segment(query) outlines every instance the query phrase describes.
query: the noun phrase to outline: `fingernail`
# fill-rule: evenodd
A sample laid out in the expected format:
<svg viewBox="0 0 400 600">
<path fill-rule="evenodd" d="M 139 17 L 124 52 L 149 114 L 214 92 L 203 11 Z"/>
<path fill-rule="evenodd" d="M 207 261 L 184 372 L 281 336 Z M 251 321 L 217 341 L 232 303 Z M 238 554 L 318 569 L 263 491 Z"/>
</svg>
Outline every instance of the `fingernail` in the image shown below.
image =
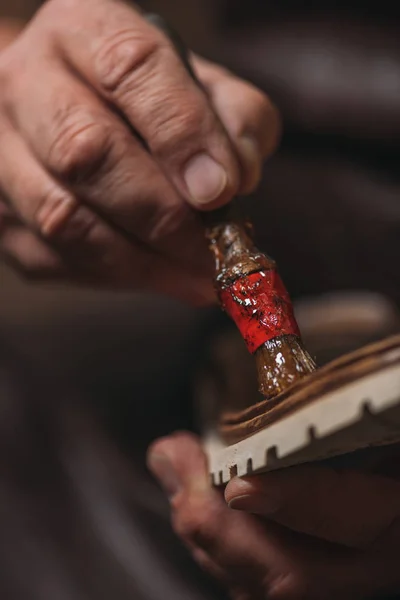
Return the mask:
<svg viewBox="0 0 400 600">
<path fill-rule="evenodd" d="M 213 159 L 205 153 L 201 153 L 191 159 L 186 165 L 184 173 L 184 178 L 190 195 L 193 202 L 200 205 L 207 204 L 213 201 L 219 197 L 227 186 L 228 180 L 228 176 L 224 168 Z"/>
<path fill-rule="evenodd" d="M 262 170 L 262 163 L 259 145 L 256 139 L 250 136 L 243 136 L 237 140 L 237 144 L 242 162 L 245 170 L 244 179 L 242 183 L 241 193 L 248 193 L 254 190 L 261 178 Z"/>
<path fill-rule="evenodd" d="M 243 495 L 232 498 L 228 504 L 229 508 L 252 513 L 266 515 L 273 515 L 280 509 L 280 499 L 274 494 L 269 495 Z"/>
<path fill-rule="evenodd" d="M 167 456 L 162 454 L 151 454 L 148 459 L 148 466 L 153 475 L 155 476 L 168 496 L 170 498 L 174 497 L 178 492 L 181 486 L 179 479 L 176 472 Z"/>
</svg>

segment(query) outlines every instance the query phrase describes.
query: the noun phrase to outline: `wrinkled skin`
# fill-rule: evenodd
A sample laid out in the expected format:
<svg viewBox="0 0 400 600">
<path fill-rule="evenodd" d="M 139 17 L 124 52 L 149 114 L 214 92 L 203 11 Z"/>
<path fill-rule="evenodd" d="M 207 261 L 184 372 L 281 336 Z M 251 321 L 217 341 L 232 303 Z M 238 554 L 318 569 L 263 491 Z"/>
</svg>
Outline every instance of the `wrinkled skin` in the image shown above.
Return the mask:
<svg viewBox="0 0 400 600">
<path fill-rule="evenodd" d="M 335 469 L 325 466 L 302 466 L 258 476 L 232 479 L 224 491 L 211 488 L 206 468 L 206 460 L 198 440 L 192 435 L 183 433 L 155 442 L 149 451 L 148 465 L 170 497 L 174 529 L 191 550 L 194 557 L 204 568 L 225 583 L 235 600 L 266 598 L 274 600 L 325 600 L 371 598 L 384 593 L 398 593 L 400 589 L 400 574 L 398 564 L 400 553 L 400 475 L 398 446 L 387 451 L 393 454 L 391 463 L 387 458 L 376 464 L 372 472 Z"/>
<path fill-rule="evenodd" d="M 213 209 L 230 201 L 237 192 L 250 192 L 259 182 L 262 161 L 273 152 L 280 132 L 277 111 L 260 91 L 217 66 L 193 56 L 193 62 L 204 91 L 192 81 L 166 37 L 146 21 L 139 11 L 123 2 L 112 0 L 49 0 L 20 34 L 0 54 L 0 187 L 2 198 L 0 209 L 0 251 L 11 263 L 31 277 L 57 279 L 107 286 L 161 291 L 195 303 L 211 300 L 210 262 L 197 210 Z"/>
</svg>

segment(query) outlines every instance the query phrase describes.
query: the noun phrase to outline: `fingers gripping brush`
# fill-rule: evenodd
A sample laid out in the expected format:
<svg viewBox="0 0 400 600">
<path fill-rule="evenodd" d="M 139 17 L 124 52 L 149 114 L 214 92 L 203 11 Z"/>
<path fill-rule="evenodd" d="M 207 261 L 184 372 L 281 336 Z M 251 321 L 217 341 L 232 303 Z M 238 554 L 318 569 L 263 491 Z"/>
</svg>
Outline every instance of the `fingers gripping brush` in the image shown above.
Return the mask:
<svg viewBox="0 0 400 600">
<path fill-rule="evenodd" d="M 294 382 L 315 370 L 316 366 L 313 360 L 304 347 L 294 315 L 290 298 L 277 271 L 276 263 L 254 247 L 251 224 L 241 218 L 237 206 L 233 203 L 211 213 L 202 213 L 208 239 L 215 261 L 215 285 L 221 307 L 235 322 L 249 350 L 255 357 L 257 368 L 260 392 L 264 397 L 272 399 Z M 147 19 L 164 32 L 168 36 L 193 79 L 201 86 L 190 63 L 189 57 L 185 46 L 178 36 L 159 15 L 148 15 Z"/>
</svg>

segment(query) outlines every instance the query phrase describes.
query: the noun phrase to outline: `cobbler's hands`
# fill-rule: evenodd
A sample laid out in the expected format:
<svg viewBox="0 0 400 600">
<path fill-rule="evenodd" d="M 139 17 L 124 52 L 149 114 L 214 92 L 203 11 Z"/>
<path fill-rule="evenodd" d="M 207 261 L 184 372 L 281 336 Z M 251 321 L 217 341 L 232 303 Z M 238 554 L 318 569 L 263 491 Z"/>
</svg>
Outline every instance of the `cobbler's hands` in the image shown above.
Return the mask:
<svg viewBox="0 0 400 600">
<path fill-rule="evenodd" d="M 195 559 L 206 569 L 225 583 L 236 600 L 263 598 L 274 600 L 355 600 L 359 598 L 374 598 L 378 593 L 400 593 L 400 481 L 393 476 L 332 469 L 324 466 L 302 466 L 245 479 L 235 478 L 226 487 L 225 492 L 211 488 L 206 468 L 206 460 L 198 440 L 189 434 L 176 434 L 153 444 L 149 451 L 149 466 L 164 487 L 170 498 L 174 528 L 191 550 Z"/>
<path fill-rule="evenodd" d="M 276 111 L 262 92 L 217 66 L 194 57 L 195 69 L 208 94 L 200 90 L 186 71 L 167 38 L 143 18 L 139 11 L 120 0 L 49 0 L 16 39 L 0 53 L 0 188 L 3 198 L 0 210 L 0 251 L 20 269 L 31 276 L 59 278 L 96 284 L 159 290 L 194 302 L 211 298 L 210 265 L 202 228 L 193 207 L 206 210 L 228 203 L 236 192 L 250 192 L 259 180 L 262 161 L 274 150 L 280 130 Z"/>
</svg>

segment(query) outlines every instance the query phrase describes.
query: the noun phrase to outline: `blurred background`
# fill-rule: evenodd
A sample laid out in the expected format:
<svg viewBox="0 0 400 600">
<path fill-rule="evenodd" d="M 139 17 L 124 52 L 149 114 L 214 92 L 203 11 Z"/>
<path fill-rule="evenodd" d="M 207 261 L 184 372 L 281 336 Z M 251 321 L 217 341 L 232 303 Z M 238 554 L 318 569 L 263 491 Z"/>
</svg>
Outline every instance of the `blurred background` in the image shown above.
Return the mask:
<svg viewBox="0 0 400 600">
<path fill-rule="evenodd" d="M 390 2 L 265 0 L 157 0 L 140 3 L 144 9 L 159 12 L 168 18 L 193 50 L 222 63 L 265 90 L 281 110 L 285 129 L 280 149 L 266 167 L 260 190 L 244 203 L 254 222 L 259 246 L 277 260 L 286 283 L 297 304 L 300 323 L 312 352 L 323 362 L 336 355 L 400 330 L 398 309 L 400 301 L 400 180 L 398 167 L 400 140 L 400 47 L 398 42 L 400 7 Z M 38 406 L 63 404 L 62 418 L 51 414 L 30 437 L 22 430 L 26 443 L 16 461 L 30 466 L 31 474 L 40 474 L 60 440 L 85 439 L 92 425 L 71 425 L 67 416 L 71 406 L 85 407 L 117 450 L 129 458 L 139 456 L 138 469 L 142 469 L 144 449 L 152 438 L 177 428 L 195 427 L 191 400 L 196 373 L 212 347 L 213 335 L 227 325 L 218 311 L 196 311 L 161 298 L 70 290 L 26 282 L 2 264 L 0 268 L 0 333 L 28 362 L 12 361 L 14 395 L 22 400 L 3 410 L 0 421 L 5 431 L 14 431 L 25 415 L 29 432 L 32 397 Z M 28 19 L 40 4 L 32 0 L 0 0 L 0 13 L 7 18 Z M 51 392 L 18 390 L 34 364 L 47 375 Z M 128 585 L 113 596 L 115 572 L 95 597 L 126 598 L 132 592 Z M 88 503 L 97 496 L 84 474 L 77 476 Z M 39 433 L 52 427 L 55 418 L 59 439 Z M 14 438 L 4 436 L 4 453 L 12 452 Z M 7 598 L 19 600 L 19 596 L 12 578 Z M 43 438 L 48 445 L 43 454 L 32 451 Z M 108 559 L 97 554 L 92 565 L 106 564 Z M 47 591 L 28 597 L 48 600 Z M 115 507 L 127 492 L 122 486 Z M 109 471 L 109 488 L 116 483 Z M 71 549 L 79 545 L 72 534 Z M 66 593 L 51 598 L 77 597 Z M 11 533 L 2 544 L 14 539 Z"/>
</svg>

